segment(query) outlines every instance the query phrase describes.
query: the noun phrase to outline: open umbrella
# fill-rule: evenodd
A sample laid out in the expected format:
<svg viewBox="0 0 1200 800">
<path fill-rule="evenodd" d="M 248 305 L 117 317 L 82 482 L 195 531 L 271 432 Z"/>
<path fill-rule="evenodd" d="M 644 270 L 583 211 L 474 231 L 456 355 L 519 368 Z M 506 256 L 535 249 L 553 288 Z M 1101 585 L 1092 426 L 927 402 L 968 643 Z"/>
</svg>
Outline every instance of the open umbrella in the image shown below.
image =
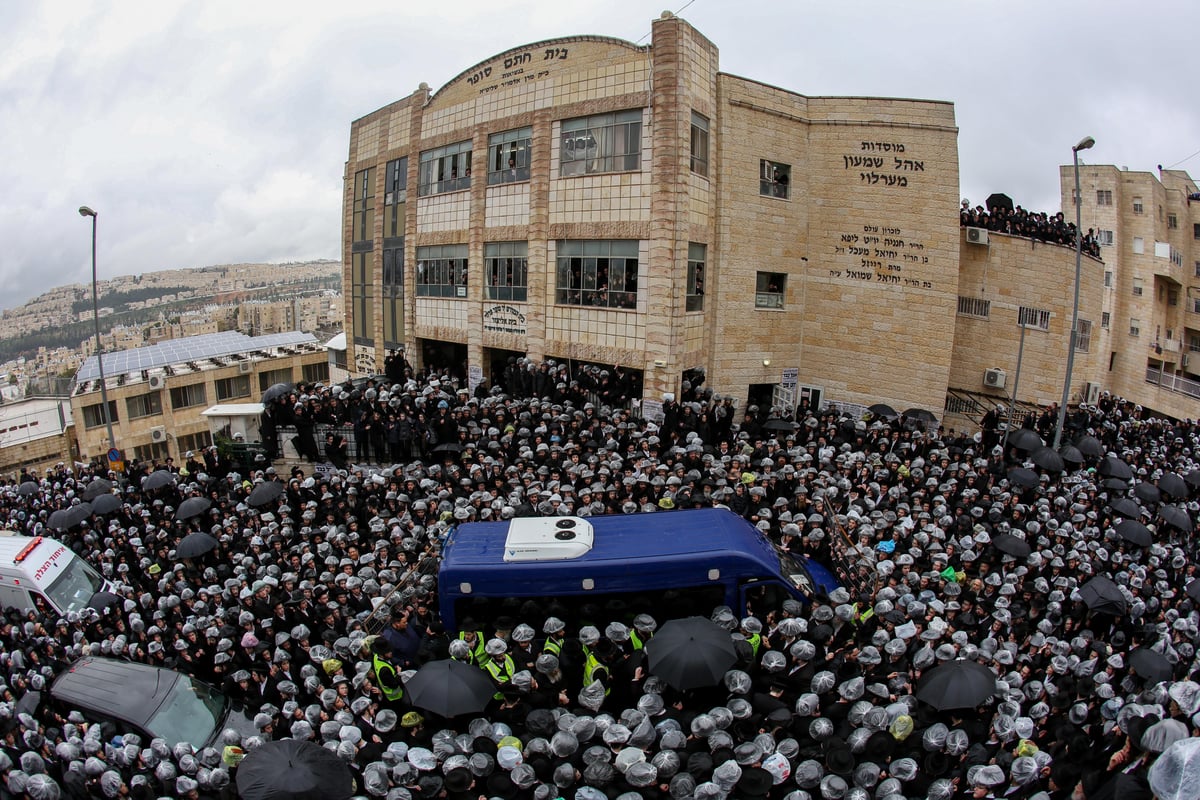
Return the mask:
<svg viewBox="0 0 1200 800">
<path fill-rule="evenodd" d="M 39 487 L 37 483 L 33 481 L 25 481 L 19 485 L 17 492 L 22 496 L 30 496 L 35 494 L 39 491 Z"/>
<path fill-rule="evenodd" d="M 914 424 L 926 427 L 937 423 L 937 416 L 928 410 L 914 407 L 904 411 L 901 415 L 909 424 Z"/>
<path fill-rule="evenodd" d="M 237 795 L 243 800 L 345 800 L 354 794 L 354 781 L 348 764 L 334 752 L 306 740 L 284 739 L 265 743 L 251 750 L 238 766 L 236 780 Z"/>
<path fill-rule="evenodd" d="M 452 717 L 483 711 L 497 691 L 495 686 L 484 671 L 474 665 L 452 660 L 440 660 L 427 662 L 404 684 L 406 699 L 414 705 L 444 717 Z"/>
<path fill-rule="evenodd" d="M 1128 605 L 1125 597 L 1115 583 L 1110 579 L 1104 576 L 1095 576 L 1085 583 L 1079 590 L 1079 595 L 1083 601 L 1092 611 L 1114 615 L 1122 615 L 1126 612 Z"/>
<path fill-rule="evenodd" d="M 462 445 L 456 442 L 449 442 L 435 446 L 432 452 L 437 453 L 461 453 L 463 449 Z"/>
<path fill-rule="evenodd" d="M 1175 473 L 1167 473 L 1162 476 L 1158 482 L 1158 487 L 1161 492 L 1176 500 L 1185 499 L 1189 494 L 1189 490 L 1188 486 L 1182 477 Z"/>
<path fill-rule="evenodd" d="M 1067 444 L 1060 446 L 1059 454 L 1063 461 L 1067 464 L 1078 466 L 1082 464 L 1084 460 L 1084 456 L 1078 448 L 1072 445 Z"/>
<path fill-rule="evenodd" d="M 68 509 L 60 509 L 51 513 L 46 525 L 51 529 L 59 531 L 65 531 L 71 527 Z"/>
<path fill-rule="evenodd" d="M 100 613 L 104 613 L 108 609 L 119 605 L 123 603 L 123 598 L 111 592 L 102 590 L 94 593 L 87 603 L 87 607 L 91 608 Z"/>
<path fill-rule="evenodd" d="M 144 478 L 142 484 L 143 489 L 149 491 L 155 490 L 171 484 L 175 482 L 176 478 L 174 474 L 167 470 L 157 470 Z"/>
<path fill-rule="evenodd" d="M 923 676 L 916 691 L 917 698 L 938 710 L 961 709 L 972 709 L 984 703 L 994 695 L 996 687 L 996 675 L 976 661 L 956 660 L 940 665 Z"/>
<path fill-rule="evenodd" d="M 111 482 L 102 478 L 96 478 L 89 483 L 83 492 L 82 497 L 86 500 L 93 500 L 102 495 L 112 492 L 113 486 Z"/>
<path fill-rule="evenodd" d="M 1130 652 L 1128 662 L 1129 668 L 1138 675 L 1152 684 L 1172 679 L 1172 668 L 1170 663 L 1164 655 L 1144 647 L 1139 647 Z"/>
<path fill-rule="evenodd" d="M 1013 430 L 1008 433 L 1006 440 L 1008 445 L 1022 451 L 1029 452 L 1045 446 L 1042 438 L 1032 429 L 1021 427 Z"/>
<path fill-rule="evenodd" d="M 101 515 L 111 513 L 121 508 L 122 504 L 122 499 L 112 494 L 105 494 L 98 497 L 91 503 L 93 513 Z"/>
<path fill-rule="evenodd" d="M 283 484 L 278 481 L 271 480 L 269 481 L 264 481 L 256 485 L 250 493 L 247 499 L 247 504 L 253 507 L 259 507 L 267 504 L 279 497 L 283 492 L 284 488 Z"/>
<path fill-rule="evenodd" d="M 177 510 L 176 515 L 176 520 L 186 520 L 201 515 L 211 507 L 211 500 L 205 497 L 189 497 L 181 503 Z"/>
<path fill-rule="evenodd" d="M 1032 551 L 1030 544 L 1024 540 L 1010 534 L 999 534 L 991 538 L 991 545 L 996 549 L 1003 553 L 1019 558 L 1028 557 Z"/>
<path fill-rule="evenodd" d="M 993 213 L 999 209 L 1003 209 L 1012 212 L 1014 208 L 1013 200 L 1006 194 L 997 192 L 988 196 L 985 202 L 987 208 L 990 213 Z"/>
<path fill-rule="evenodd" d="M 1149 547 L 1153 542 L 1152 534 L 1146 526 L 1135 519 L 1124 519 L 1115 526 L 1116 533 L 1124 540 L 1140 547 Z"/>
<path fill-rule="evenodd" d="M 185 536 L 180 542 L 176 549 L 176 557 L 180 559 L 189 559 L 201 556 L 210 552 L 218 546 L 218 540 L 209 534 L 202 532 L 194 532 Z"/>
<path fill-rule="evenodd" d="M 1153 484 L 1144 481 L 1135 484 L 1133 487 L 1133 493 L 1136 497 L 1144 502 L 1153 504 L 1158 503 L 1161 499 L 1161 493 L 1158 487 Z"/>
<path fill-rule="evenodd" d="M 1185 483 L 1193 489 L 1200 489 L 1200 469 L 1196 469 L 1188 473 L 1184 478 Z"/>
<path fill-rule="evenodd" d="M 260 401 L 265 405 L 270 404 L 279 397 L 287 395 L 291 393 L 293 389 L 293 384 L 289 383 L 278 383 L 269 387 L 264 391 Z"/>
<path fill-rule="evenodd" d="M 1187 511 L 1178 506 L 1164 504 L 1158 508 L 1158 512 L 1160 519 L 1168 526 L 1173 527 L 1182 532 L 1188 532 L 1192 530 L 1194 523 Z"/>
<path fill-rule="evenodd" d="M 892 406 L 882 403 L 877 403 L 868 407 L 867 410 L 874 418 L 891 419 L 897 419 L 899 415 Z"/>
<path fill-rule="evenodd" d="M 1100 483 L 1101 487 L 1114 492 L 1121 493 L 1128 491 L 1129 486 L 1127 482 L 1118 478 L 1103 478 Z"/>
<path fill-rule="evenodd" d="M 83 502 L 67 509 L 66 520 L 67 518 L 67 528 L 74 527 L 91 516 L 93 512 L 91 503 Z"/>
<path fill-rule="evenodd" d="M 737 659 L 735 647 L 729 633 L 707 618 L 695 616 L 667 621 L 645 646 L 649 671 L 677 689 L 683 690 L 715 686 Z"/>
<path fill-rule="evenodd" d="M 1060 454 L 1049 447 L 1040 447 L 1031 452 L 1029 458 L 1039 468 L 1052 472 L 1062 472 L 1065 468 L 1065 460 Z"/>
<path fill-rule="evenodd" d="M 1110 503 L 1109 508 L 1115 514 L 1127 519 L 1139 519 L 1142 513 L 1142 509 L 1133 499 L 1126 497 L 1120 497 Z"/>
<path fill-rule="evenodd" d="M 1133 473 L 1129 465 L 1120 459 L 1114 456 L 1106 456 L 1100 462 L 1097 468 L 1098 473 L 1105 477 L 1117 478 L 1123 480 L 1128 481 L 1133 478 Z"/>
<path fill-rule="evenodd" d="M 1197 601 L 1200 602 L 1200 578 L 1196 578 L 1189 582 L 1185 589 L 1188 596 Z"/>
<path fill-rule="evenodd" d="M 1074 446 L 1086 457 L 1093 458 L 1100 458 L 1104 456 L 1105 450 L 1103 444 L 1095 437 L 1088 435 L 1083 435 L 1074 442 Z"/>
<path fill-rule="evenodd" d="M 795 423 L 789 420 L 777 418 L 773 418 L 766 421 L 763 426 L 764 430 L 793 432 L 796 427 Z"/>
<path fill-rule="evenodd" d="M 1017 467 L 1009 470 L 1008 475 L 1008 479 L 1011 484 L 1024 488 L 1031 488 L 1038 485 L 1040 481 L 1039 476 L 1032 470 L 1022 467 Z"/>
</svg>

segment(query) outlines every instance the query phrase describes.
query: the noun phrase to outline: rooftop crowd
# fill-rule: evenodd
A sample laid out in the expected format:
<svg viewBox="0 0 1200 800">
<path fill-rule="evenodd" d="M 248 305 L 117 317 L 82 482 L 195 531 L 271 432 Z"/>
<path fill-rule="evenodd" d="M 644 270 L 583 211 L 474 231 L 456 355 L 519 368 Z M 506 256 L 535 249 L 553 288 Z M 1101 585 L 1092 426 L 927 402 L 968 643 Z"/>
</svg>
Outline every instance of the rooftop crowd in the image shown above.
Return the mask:
<svg viewBox="0 0 1200 800">
<path fill-rule="evenodd" d="M 1065 220 L 1064 213 L 1060 211 L 1053 215 L 1043 212 L 1031 212 L 1019 206 L 1012 207 L 1006 204 L 993 205 L 987 208 L 980 204 L 971 209 L 970 202 L 964 198 L 960 212 L 960 225 L 964 227 L 979 227 L 990 231 L 1035 239 L 1040 241 L 1071 246 L 1075 244 L 1076 227 L 1074 223 Z M 1096 258 L 1100 258 L 1100 245 L 1094 229 L 1090 228 L 1082 238 L 1081 247 L 1083 252 Z"/>
<path fill-rule="evenodd" d="M 622 408 L 635 384 L 615 369 L 568 374 L 560 365 L 519 359 L 492 388 L 470 393 L 452 377 L 391 364 L 393 376 L 358 385 L 301 386 L 274 401 L 278 420 L 409 421 L 421 434 L 361 450 L 385 469 L 351 463 L 316 475 L 305 469 L 232 471 L 215 449 L 186 456 L 181 465 L 131 464 L 126 483 L 111 474 L 122 507 L 62 531 L 47 527 L 52 512 L 78 503 L 99 469 L 80 465 L 18 476 L 0 489 L 0 514 L 14 533 L 59 537 L 118 586 L 118 604 L 64 616 L 7 610 L 0 631 L 0 798 L 236 798 L 236 755 L 280 738 L 311 739 L 351 765 L 360 796 L 391 798 L 768 798 L 850 800 L 1133 797 L 1194 798 L 1189 782 L 1200 768 L 1199 613 L 1189 588 L 1195 572 L 1196 483 L 1181 497 L 1166 493 L 1169 475 L 1190 476 L 1200 463 L 1197 425 L 1156 419 L 1113 396 L 1070 415 L 1066 441 L 1094 437 L 1098 453 L 1025 482 L 1012 473 L 1031 453 L 1007 447 L 994 427 L 977 434 L 922 428 L 901 417 L 854 419 L 801 407 L 793 416 L 736 404 L 694 381 L 666 400 L 657 425 Z M 805 605 L 791 599 L 741 617 L 728 608 L 699 609 L 733 637 L 739 659 L 715 687 L 680 691 L 646 668 L 645 645 L 667 621 L 611 604 L 587 608 L 588 618 L 567 627 L 553 601 L 502 603 L 492 616 L 447 632 L 438 621 L 435 569 L 438 551 L 453 528 L 466 522 L 536 515 L 654 512 L 713 506 L 728 507 L 786 548 L 838 568 L 846 586 Z M 215 743 L 166 744 L 51 704 L 20 703 L 86 654 L 167 666 L 211 682 L 245 705 L 259 735 L 223 731 Z M 495 683 L 495 698 L 480 712 L 445 718 L 412 704 L 403 689 L 413 670 L 448 657 L 477 666 Z M 939 711 L 916 697 L 923 675 L 962 658 L 993 672 L 995 696 L 974 708 Z M 1108 576 L 1119 590 L 1121 611 L 1094 609 L 1081 588 L 1094 576 Z M 200 531 L 217 538 L 216 550 L 194 560 L 175 556 L 181 538 Z M 1147 525 L 1154 543 L 1138 547 L 1118 535 L 1120 497 L 1127 516 Z M 277 500 L 250 506 L 250 492 L 273 480 L 282 483 Z M 177 509 L 193 496 L 212 501 L 206 512 L 181 521 Z M 1026 542 L 1030 556 L 1011 556 L 997 546 L 1004 535 Z M 1152 679 L 1137 671 L 1148 652 L 1167 672 Z M 175 480 L 151 491 L 141 481 L 164 467 Z M 1105 475 L 1116 458 L 1133 470 L 1125 484 Z M 1186 525 L 1162 519 L 1168 505 L 1191 517 Z"/>
</svg>

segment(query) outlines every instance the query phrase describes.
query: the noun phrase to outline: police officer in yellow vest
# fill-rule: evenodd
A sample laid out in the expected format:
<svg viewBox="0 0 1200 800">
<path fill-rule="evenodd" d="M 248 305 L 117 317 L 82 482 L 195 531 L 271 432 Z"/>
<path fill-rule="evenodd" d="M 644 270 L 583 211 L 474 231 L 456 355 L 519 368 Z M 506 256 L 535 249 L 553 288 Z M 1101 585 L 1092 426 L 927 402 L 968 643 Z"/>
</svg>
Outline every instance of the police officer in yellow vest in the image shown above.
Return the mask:
<svg viewBox="0 0 1200 800">
<path fill-rule="evenodd" d="M 453 660 L 478 666 L 483 666 L 476 659 L 469 645 L 463 639 L 455 639 L 450 642 L 448 649 L 449 657 Z M 486 660 L 486 653 L 484 657 Z"/>
<path fill-rule="evenodd" d="M 398 704 L 403 697 L 403 686 L 395 667 L 387 660 L 391 653 L 391 645 L 380 636 L 372 642 L 372 664 L 376 682 L 382 694 L 389 704 Z"/>
<path fill-rule="evenodd" d="M 488 659 L 482 666 L 492 679 L 498 689 L 503 689 L 510 683 L 515 671 L 515 665 L 512 659 L 507 653 L 507 646 L 503 640 L 495 638 L 487 643 L 485 648 Z M 503 699 L 503 694 L 499 691 L 493 696 L 497 699 Z"/>
<path fill-rule="evenodd" d="M 762 623 L 756 617 L 748 616 L 741 621 L 741 631 L 747 642 L 750 644 L 756 660 L 758 656 L 759 650 L 763 643 L 762 630 Z"/>
<path fill-rule="evenodd" d="M 657 628 L 657 623 L 650 615 L 642 613 L 636 616 L 633 621 L 633 629 L 629 633 L 630 640 L 635 650 L 641 650 L 645 644 L 653 635 Z"/>
<path fill-rule="evenodd" d="M 473 628 L 467 627 L 467 629 L 459 631 L 458 638 L 466 642 L 471 651 L 473 658 L 473 663 L 480 664 L 484 663 L 487 659 L 485 648 L 485 643 L 481 631 L 474 630 Z"/>
<path fill-rule="evenodd" d="M 543 632 L 547 637 L 542 648 L 542 652 L 548 653 L 557 657 L 561 656 L 562 649 L 565 642 L 565 624 L 562 620 L 555 617 L 548 617 L 543 626 Z"/>
</svg>

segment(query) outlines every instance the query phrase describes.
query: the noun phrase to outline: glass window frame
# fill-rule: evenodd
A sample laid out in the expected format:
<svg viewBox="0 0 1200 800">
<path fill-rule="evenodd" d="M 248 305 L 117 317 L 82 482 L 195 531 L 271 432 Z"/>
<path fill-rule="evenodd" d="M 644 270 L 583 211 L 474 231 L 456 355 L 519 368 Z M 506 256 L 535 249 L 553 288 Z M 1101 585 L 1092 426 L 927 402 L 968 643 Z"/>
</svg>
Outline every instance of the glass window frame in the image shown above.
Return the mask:
<svg viewBox="0 0 1200 800">
<path fill-rule="evenodd" d="M 200 382 L 170 387 L 170 398 L 172 411 L 200 406 L 207 404 L 207 393 L 205 384 Z"/>
<path fill-rule="evenodd" d="M 417 258 L 415 292 L 417 297 L 425 297 L 447 299 L 466 299 L 469 275 L 468 244 L 457 244 L 422 246 L 417 248 Z"/>
<path fill-rule="evenodd" d="M 532 127 L 524 127 L 490 135 L 488 140 L 487 181 L 488 186 L 529 181 L 530 175 L 532 132 Z"/>
<path fill-rule="evenodd" d="M 81 408 L 81 416 L 83 417 L 85 430 L 106 427 L 103 409 L 104 402 L 100 401 Z M 117 401 L 113 399 L 108 401 L 109 414 L 111 423 L 115 425 L 120 421 L 117 413 Z"/>
<path fill-rule="evenodd" d="M 692 110 L 691 119 L 689 147 L 690 161 L 690 171 L 702 177 L 708 178 L 709 160 L 709 146 L 710 142 L 709 119 Z"/>
<path fill-rule="evenodd" d="M 389 206 L 404 203 L 407 199 L 408 157 L 405 156 L 388 161 L 385 170 L 384 205 Z"/>
<path fill-rule="evenodd" d="M 126 397 L 127 418 L 131 420 L 162 415 L 162 404 L 161 391 L 156 390 L 141 394 Z"/>
<path fill-rule="evenodd" d="M 355 173 L 352 219 L 352 242 L 374 241 L 374 204 L 375 192 L 374 181 L 375 167 L 371 166 Z"/>
<path fill-rule="evenodd" d="M 787 286 L 787 277 L 786 273 L 763 271 L 757 271 L 756 276 L 754 305 L 756 309 L 771 310 L 783 310 Z M 772 286 L 777 287 L 772 292 Z"/>
<path fill-rule="evenodd" d="M 233 399 L 251 396 L 253 392 L 249 374 L 240 374 L 224 378 L 220 378 L 214 381 L 214 395 L 218 403 Z"/>
<path fill-rule="evenodd" d="M 705 270 L 707 259 L 707 245 L 702 243 L 695 243 L 689 242 L 686 279 L 686 290 L 685 311 L 690 312 L 704 311 L 704 290 Z"/>
<path fill-rule="evenodd" d="M 775 162 L 768 159 L 760 159 L 760 196 L 770 197 L 778 199 L 790 199 L 790 189 L 791 165 L 780 162 Z"/>
<path fill-rule="evenodd" d="M 637 172 L 642 168 L 642 156 L 643 109 L 638 108 L 562 120 L 560 126 L 559 177 L 568 177 L 612 173 Z M 589 157 L 589 141 L 597 152 Z M 583 156 L 576 157 L 581 142 L 583 146 Z"/>
<path fill-rule="evenodd" d="M 640 286 L 641 249 L 639 240 L 561 240 L 557 241 L 555 304 L 624 311 L 637 311 Z"/>
<path fill-rule="evenodd" d="M 473 154 L 472 150 L 473 144 L 470 139 L 424 151 L 419 154 L 418 197 L 424 197 L 470 189 Z"/>
<path fill-rule="evenodd" d="M 510 242 L 489 242 L 484 244 L 484 296 L 487 301 L 528 302 L 528 243 L 524 241 L 512 241 Z"/>
</svg>

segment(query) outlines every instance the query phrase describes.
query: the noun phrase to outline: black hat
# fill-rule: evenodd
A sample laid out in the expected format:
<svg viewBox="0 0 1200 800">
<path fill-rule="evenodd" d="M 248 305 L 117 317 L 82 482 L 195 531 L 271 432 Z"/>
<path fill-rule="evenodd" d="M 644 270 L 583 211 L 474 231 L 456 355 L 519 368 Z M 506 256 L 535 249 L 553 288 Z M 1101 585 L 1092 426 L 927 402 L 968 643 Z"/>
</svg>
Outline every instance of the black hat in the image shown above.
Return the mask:
<svg viewBox="0 0 1200 800">
<path fill-rule="evenodd" d="M 694 777 L 698 783 L 707 781 L 713 770 L 713 758 L 707 753 L 701 752 L 697 752 L 688 757 L 686 771 Z"/>
<path fill-rule="evenodd" d="M 864 752 L 870 754 L 872 759 L 876 761 L 884 761 L 891 757 L 895 750 L 896 742 L 894 738 L 887 731 L 877 731 L 870 736 L 867 742 Z"/>
<path fill-rule="evenodd" d="M 925 772 L 933 778 L 942 777 L 949 768 L 950 761 L 947 755 L 939 751 L 934 751 L 927 754 L 923 760 L 923 767 Z"/>
<path fill-rule="evenodd" d="M 497 770 L 490 775 L 487 780 L 487 795 L 499 797 L 509 800 L 518 796 L 518 789 L 512 780 L 509 773 L 503 770 Z"/>
<path fill-rule="evenodd" d="M 766 797 L 773 786 L 773 778 L 767 770 L 757 767 L 748 767 L 743 769 L 741 776 L 735 787 L 736 796 L 743 797 Z"/>
<path fill-rule="evenodd" d="M 825 763 L 828 770 L 836 775 L 847 776 L 853 772 L 856 762 L 853 754 L 848 746 L 843 742 L 835 742 L 832 747 L 827 747 L 825 757 Z"/>
<path fill-rule="evenodd" d="M 471 786 L 474 779 L 469 770 L 465 768 L 456 768 L 447 772 L 444 777 L 444 784 L 447 791 L 451 793 L 455 793 L 466 792 Z"/>
</svg>

